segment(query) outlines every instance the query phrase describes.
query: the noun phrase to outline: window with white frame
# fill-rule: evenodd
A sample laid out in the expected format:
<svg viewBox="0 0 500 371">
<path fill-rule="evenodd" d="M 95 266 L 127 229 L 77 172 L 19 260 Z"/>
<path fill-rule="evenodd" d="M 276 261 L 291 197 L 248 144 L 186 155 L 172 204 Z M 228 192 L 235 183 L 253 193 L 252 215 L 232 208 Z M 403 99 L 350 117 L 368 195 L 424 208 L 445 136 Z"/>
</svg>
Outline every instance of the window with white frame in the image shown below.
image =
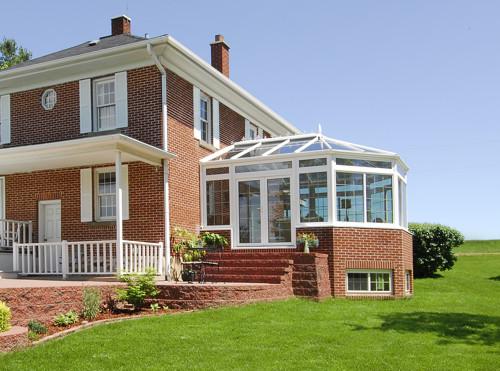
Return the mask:
<svg viewBox="0 0 500 371">
<path fill-rule="evenodd" d="M 96 221 L 114 220 L 116 217 L 116 172 L 104 169 L 96 169 L 95 176 L 96 186 L 95 184 L 96 192 L 95 209 Z"/>
<path fill-rule="evenodd" d="M 347 272 L 346 276 L 347 284 L 347 292 L 363 292 L 384 293 L 388 293 L 392 291 L 392 277 L 391 271 L 358 271 L 352 270 Z"/>
<path fill-rule="evenodd" d="M 300 222 L 303 223 L 328 222 L 328 172 L 316 172 L 314 173 L 300 173 L 299 178 L 300 215 Z"/>
<path fill-rule="evenodd" d="M 337 172 L 336 177 L 337 210 L 337 220 L 343 222 L 364 222 L 364 201 L 363 178 L 363 174 L 351 173 L 345 173 Z"/>
<path fill-rule="evenodd" d="M 230 208 L 229 185 L 229 179 L 223 179 L 221 180 L 208 180 L 206 183 L 206 203 L 207 221 L 207 225 L 211 226 L 226 225 L 230 225 Z"/>
<path fill-rule="evenodd" d="M 393 223 L 393 206 L 392 175 L 366 174 L 366 194 L 367 216 L 367 222 L 376 223 Z"/>
<path fill-rule="evenodd" d="M 251 123 L 249 123 L 248 132 L 248 136 L 250 137 L 246 139 L 252 140 L 257 139 L 258 135 L 258 130 L 257 126 Z"/>
<path fill-rule="evenodd" d="M 200 122 L 201 136 L 201 140 L 207 143 L 212 144 L 213 134 L 212 126 L 211 103 L 210 97 L 205 94 L 201 92 L 200 95 Z"/>
<path fill-rule="evenodd" d="M 400 179 L 398 180 L 399 202 L 399 225 L 406 228 L 408 226 L 407 217 L 407 202 L 406 187 L 406 183 Z"/>
<path fill-rule="evenodd" d="M 411 270 L 410 272 L 409 270 L 405 272 L 405 291 L 408 293 L 412 292 L 411 291 Z"/>
<path fill-rule="evenodd" d="M 115 91 L 115 80 L 114 76 L 93 80 L 94 117 L 95 131 L 101 131 L 116 129 L 116 114 Z"/>
</svg>

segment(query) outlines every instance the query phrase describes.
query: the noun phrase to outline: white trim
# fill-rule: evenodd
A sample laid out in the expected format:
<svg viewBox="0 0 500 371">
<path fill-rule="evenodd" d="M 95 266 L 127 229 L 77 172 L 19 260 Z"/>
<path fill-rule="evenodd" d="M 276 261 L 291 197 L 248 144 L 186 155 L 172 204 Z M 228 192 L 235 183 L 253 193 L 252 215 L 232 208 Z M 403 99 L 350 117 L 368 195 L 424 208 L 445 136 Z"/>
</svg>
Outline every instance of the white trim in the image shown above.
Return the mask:
<svg viewBox="0 0 500 371">
<path fill-rule="evenodd" d="M 5 177 L 0 177 L 0 219 L 6 219 L 6 191 L 5 187 L 6 187 L 5 181 Z"/>
<path fill-rule="evenodd" d="M 92 128 L 94 132 L 101 132 L 113 130 L 117 129 L 117 114 L 116 93 L 117 89 L 116 82 L 116 78 L 113 76 L 107 76 L 96 79 L 92 79 L 92 84 Z M 114 91 L 113 98 L 114 102 L 113 103 L 101 106 L 98 105 L 98 97 L 97 93 L 98 87 L 101 84 L 112 83 L 113 83 L 113 87 Z M 100 125 L 101 123 L 99 117 L 99 108 L 103 107 L 114 107 L 114 125 L 111 127 L 101 128 Z"/>
<path fill-rule="evenodd" d="M 93 189 L 94 189 L 92 177 L 93 176 L 91 168 L 80 169 L 80 218 L 81 222 L 93 222 Z"/>
<path fill-rule="evenodd" d="M 99 174 L 106 173 L 115 173 L 115 178 L 116 186 L 120 184 L 122 188 L 122 204 L 121 202 L 122 216 L 123 220 L 129 220 L 129 175 L 128 177 L 129 170 L 127 164 L 122 164 L 119 174 L 116 171 L 116 167 L 98 167 L 93 169 L 93 192 L 94 196 L 93 198 L 93 202 L 95 213 L 95 221 L 99 222 L 110 221 L 115 221 L 117 217 L 101 217 L 99 210 L 99 204 L 98 200 L 99 194 L 98 187 L 99 189 Z M 120 173 L 121 178 L 119 183 L 117 179 L 117 178 Z M 116 191 L 117 187 L 115 190 L 115 197 L 116 195 Z"/>
<path fill-rule="evenodd" d="M 194 138 L 200 140 L 201 140 L 201 132 L 200 111 L 200 100 L 201 94 L 200 89 L 196 86 L 193 85 L 193 122 Z"/>
<path fill-rule="evenodd" d="M 220 120 L 219 101 L 214 98 L 212 98 L 212 142 L 213 146 L 217 149 L 220 149 L 221 146 L 220 141 Z"/>
<path fill-rule="evenodd" d="M 41 104 L 44 109 L 44 110 L 48 111 L 53 109 L 57 103 L 57 93 L 54 89 L 50 88 L 44 91 L 41 97 Z M 46 103 L 45 99 L 50 95 L 48 94 L 54 94 L 53 106 L 48 106 Z"/>
</svg>

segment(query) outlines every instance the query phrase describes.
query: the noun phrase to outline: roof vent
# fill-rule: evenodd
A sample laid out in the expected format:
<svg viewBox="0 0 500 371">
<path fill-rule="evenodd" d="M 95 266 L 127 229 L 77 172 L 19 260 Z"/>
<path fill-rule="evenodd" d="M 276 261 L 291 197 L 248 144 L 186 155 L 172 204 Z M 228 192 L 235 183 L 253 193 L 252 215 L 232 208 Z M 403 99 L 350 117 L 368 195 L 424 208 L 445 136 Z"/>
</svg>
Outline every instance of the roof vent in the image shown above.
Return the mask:
<svg viewBox="0 0 500 371">
<path fill-rule="evenodd" d="M 100 40 L 98 39 L 94 40 L 93 40 L 88 43 L 89 46 L 94 46 L 100 42 Z"/>
</svg>

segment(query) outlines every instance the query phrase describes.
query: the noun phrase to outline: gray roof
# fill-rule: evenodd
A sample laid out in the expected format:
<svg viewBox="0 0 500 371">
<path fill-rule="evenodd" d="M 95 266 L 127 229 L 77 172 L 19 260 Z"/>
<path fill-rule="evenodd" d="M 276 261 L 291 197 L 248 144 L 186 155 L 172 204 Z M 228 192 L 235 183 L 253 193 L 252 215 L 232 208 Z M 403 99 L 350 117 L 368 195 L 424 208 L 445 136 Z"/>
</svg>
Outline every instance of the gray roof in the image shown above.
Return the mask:
<svg viewBox="0 0 500 371">
<path fill-rule="evenodd" d="M 75 56 L 119 46 L 133 43 L 145 40 L 145 38 L 137 36 L 125 34 L 120 35 L 101 37 L 96 44 L 90 45 L 91 41 L 88 41 L 79 45 L 56 52 L 40 57 L 12 66 L 8 70 L 16 69 L 41 63 L 65 58 Z"/>
</svg>

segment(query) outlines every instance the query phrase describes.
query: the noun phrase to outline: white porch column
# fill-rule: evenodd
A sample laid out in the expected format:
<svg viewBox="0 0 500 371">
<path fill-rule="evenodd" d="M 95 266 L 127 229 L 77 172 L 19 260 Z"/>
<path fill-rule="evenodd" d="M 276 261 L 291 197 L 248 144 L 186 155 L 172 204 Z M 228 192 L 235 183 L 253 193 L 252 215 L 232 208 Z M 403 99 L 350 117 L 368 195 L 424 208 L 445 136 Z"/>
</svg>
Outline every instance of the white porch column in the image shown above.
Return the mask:
<svg viewBox="0 0 500 371">
<path fill-rule="evenodd" d="M 123 265 L 123 219 L 122 200 L 123 196 L 122 171 L 122 163 L 121 152 L 117 150 L 115 158 L 115 173 L 116 195 L 116 242 L 117 264 L 117 272 L 119 275 L 122 271 Z"/>
<path fill-rule="evenodd" d="M 163 171 L 164 193 L 164 202 L 165 220 L 165 224 L 164 228 L 165 232 L 165 278 L 168 282 L 171 278 L 170 276 L 171 272 L 171 255 L 170 232 L 170 216 L 169 193 L 169 174 L 168 161 L 163 159 Z"/>
</svg>

